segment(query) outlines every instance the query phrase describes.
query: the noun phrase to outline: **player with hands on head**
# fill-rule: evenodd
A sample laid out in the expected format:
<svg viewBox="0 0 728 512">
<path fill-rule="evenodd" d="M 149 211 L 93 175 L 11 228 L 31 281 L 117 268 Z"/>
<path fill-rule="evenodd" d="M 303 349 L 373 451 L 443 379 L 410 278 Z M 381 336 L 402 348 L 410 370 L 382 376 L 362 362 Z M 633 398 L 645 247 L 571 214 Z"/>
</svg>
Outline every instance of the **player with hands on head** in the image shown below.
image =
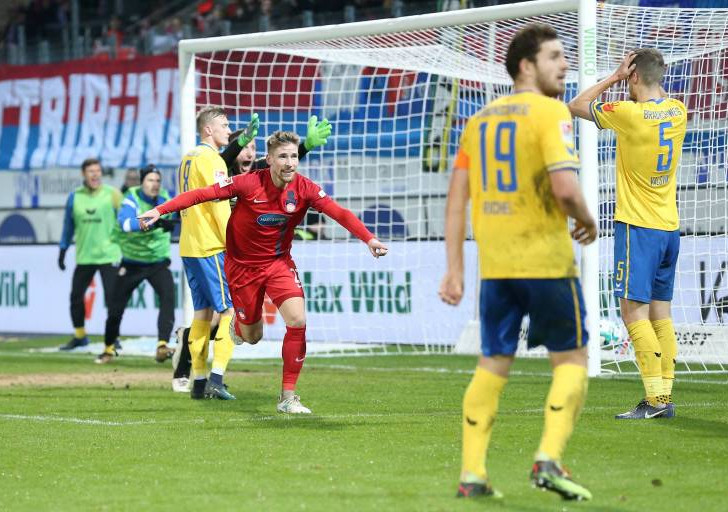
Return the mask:
<svg viewBox="0 0 728 512">
<path fill-rule="evenodd" d="M 574 116 L 592 121 L 601 129 L 610 129 L 616 133 L 616 204 L 614 218 L 614 295 L 619 298 L 622 319 L 629 333 L 635 352 L 635 357 L 643 382 L 645 396 L 632 410 L 614 416 L 618 419 L 672 418 L 675 414 L 672 392 L 677 345 L 671 314 L 671 305 L 680 241 L 679 219 L 676 199 L 677 173 L 687 126 L 687 109 L 681 101 L 668 97 L 662 85 L 666 69 L 663 55 L 657 49 L 643 48 L 628 53 L 615 71 L 607 78 L 578 94 L 568 105 Z M 610 88 L 624 82 L 628 85 L 629 101 L 599 102 L 598 97 Z"/>
<path fill-rule="evenodd" d="M 257 343 L 263 336 L 262 310 L 264 295 L 268 295 L 279 310 L 286 326 L 282 352 L 283 362 L 282 390 L 278 400 L 277 410 L 284 413 L 305 414 L 312 412 L 303 405 L 295 391 L 306 353 L 306 320 L 303 288 L 290 252 L 295 228 L 311 207 L 329 216 L 366 244 L 371 254 L 377 258 L 387 254 L 387 247 L 378 240 L 351 211 L 340 206 L 312 181 L 297 173 L 299 137 L 292 132 L 276 131 L 267 140 L 267 156 L 268 170 L 231 177 L 209 187 L 186 192 L 140 216 L 140 224 L 152 227 L 160 216 L 206 202 L 237 197 L 238 204 L 227 227 L 227 249 L 225 269 L 232 296 L 235 318 L 230 328 L 233 339 L 238 343 Z"/>
<path fill-rule="evenodd" d="M 587 332 L 584 327 L 585 309 L 568 228 L 568 216 L 577 222 L 570 236 L 581 244 L 590 244 L 597 238 L 597 226 L 580 191 L 577 175 L 579 164 L 574 145 L 571 117 L 567 108 L 557 97 L 564 93 L 568 65 L 557 32 L 546 24 L 531 24 L 518 31 L 511 41 L 506 54 L 506 69 L 514 81 L 514 93 L 492 101 L 468 120 L 454 165 L 447 199 L 445 227 L 447 269 L 438 294 L 447 304 L 458 305 L 463 295 L 465 220 L 467 204 L 471 200 L 472 231 L 477 242 L 480 265 L 480 311 L 482 355 L 463 399 L 462 433 L 462 465 L 457 497 L 500 496 L 490 483 L 486 469 L 486 456 L 500 396 L 508 378 L 518 344 L 523 315 L 529 315 L 528 347 L 546 346 L 554 373 L 544 412 L 544 430 L 531 472 L 533 485 L 557 493 L 566 499 L 591 499 L 591 492 L 573 481 L 560 462 L 585 399 L 587 387 Z"/>
</svg>

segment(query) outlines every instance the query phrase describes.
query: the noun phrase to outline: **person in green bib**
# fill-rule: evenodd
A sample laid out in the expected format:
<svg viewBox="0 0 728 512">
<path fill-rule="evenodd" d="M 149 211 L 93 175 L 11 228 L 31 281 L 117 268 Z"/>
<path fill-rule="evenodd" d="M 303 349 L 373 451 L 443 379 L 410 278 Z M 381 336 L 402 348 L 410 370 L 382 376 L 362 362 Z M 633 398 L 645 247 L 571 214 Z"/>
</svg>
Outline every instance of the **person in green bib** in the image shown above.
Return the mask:
<svg viewBox="0 0 728 512">
<path fill-rule="evenodd" d="M 155 359 L 160 363 L 173 356 L 174 350 L 167 346 L 174 322 L 175 292 L 173 277 L 169 268 L 170 259 L 171 232 L 174 227 L 174 221 L 168 216 L 162 220 L 162 224 L 149 231 L 142 231 L 137 218 L 140 213 L 155 207 L 170 199 L 168 192 L 161 186 L 161 172 L 151 164 L 139 170 L 141 185 L 129 188 L 120 208 L 114 236 L 121 248 L 122 260 L 115 289 L 111 301 L 105 329 L 105 350 L 95 359 L 96 363 L 103 364 L 108 362 L 118 355 L 115 349 L 115 342 L 119 334 L 120 326 L 127 304 L 135 289 L 145 280 L 151 285 L 159 298 L 159 311 L 157 324 L 158 334 L 158 341 Z"/>
<path fill-rule="evenodd" d="M 65 261 L 66 252 L 75 238 L 76 250 L 76 266 L 73 274 L 70 298 L 70 308 L 74 331 L 74 337 L 59 349 L 71 350 L 90 344 L 85 329 L 85 293 L 97 271 L 101 274 L 106 305 L 110 303 L 117 272 L 116 266 L 121 258 L 121 252 L 118 245 L 112 238 L 112 232 L 116 223 L 116 215 L 121 202 L 121 193 L 115 188 L 101 183 L 102 170 L 100 162 L 97 158 L 90 158 L 83 161 L 81 168 L 84 183 L 69 195 L 66 205 L 63 229 L 57 266 L 64 272 L 66 268 Z"/>
</svg>

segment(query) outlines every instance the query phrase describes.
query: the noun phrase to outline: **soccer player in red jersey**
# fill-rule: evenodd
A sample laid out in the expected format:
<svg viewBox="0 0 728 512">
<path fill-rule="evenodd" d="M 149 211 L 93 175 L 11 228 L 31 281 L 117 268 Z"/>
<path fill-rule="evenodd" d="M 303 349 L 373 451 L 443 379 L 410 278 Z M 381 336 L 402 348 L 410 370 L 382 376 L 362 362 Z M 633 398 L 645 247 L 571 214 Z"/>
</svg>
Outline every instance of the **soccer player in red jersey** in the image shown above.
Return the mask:
<svg viewBox="0 0 728 512">
<path fill-rule="evenodd" d="M 140 216 L 140 224 L 149 228 L 162 215 L 208 201 L 237 198 L 237 204 L 227 225 L 225 269 L 236 318 L 231 325 L 231 335 L 236 343 L 257 343 L 263 335 L 262 310 L 263 300 L 266 293 L 277 306 L 286 325 L 286 334 L 283 341 L 283 368 L 282 391 L 277 407 L 278 412 L 291 413 L 311 413 L 310 409 L 301 404 L 295 388 L 306 354 L 305 332 L 306 328 L 304 293 L 290 251 L 295 229 L 311 207 L 329 216 L 366 244 L 374 257 L 384 256 L 388 250 L 351 211 L 339 205 L 316 184 L 304 176 L 297 174 L 299 137 L 295 133 L 276 131 L 267 140 L 267 169 L 225 179 L 212 186 L 185 192 Z"/>
</svg>

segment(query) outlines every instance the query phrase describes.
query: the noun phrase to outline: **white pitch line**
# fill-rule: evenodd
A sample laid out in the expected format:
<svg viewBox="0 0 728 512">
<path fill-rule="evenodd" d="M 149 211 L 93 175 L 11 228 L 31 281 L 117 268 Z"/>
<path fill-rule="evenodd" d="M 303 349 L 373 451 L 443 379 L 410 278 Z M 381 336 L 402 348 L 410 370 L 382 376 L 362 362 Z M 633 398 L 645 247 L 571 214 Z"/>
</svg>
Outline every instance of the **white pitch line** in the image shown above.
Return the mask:
<svg viewBox="0 0 728 512">
<path fill-rule="evenodd" d="M 34 415 L 6 414 L 0 414 L 0 419 L 20 420 L 42 422 L 57 422 L 89 425 L 110 426 L 124 426 L 145 425 L 164 424 L 187 423 L 200 423 L 206 421 L 203 419 L 181 420 L 149 420 L 127 421 L 110 421 L 56 416 Z"/>
<path fill-rule="evenodd" d="M 408 417 L 459 416 L 463 413 L 459 409 L 450 411 L 422 411 L 378 413 L 364 413 L 317 415 L 288 415 L 242 416 L 235 418 L 229 418 L 227 422 L 260 422 L 280 420 L 292 420 L 296 418 L 318 420 L 351 420 L 359 418 L 389 418 Z M 109 421 L 71 417 L 36 415 L 0 414 L 0 419 L 42 422 L 57 422 L 101 426 L 111 426 L 115 427 L 172 424 L 204 423 L 208 421 L 214 421 L 214 418 L 192 418 L 177 420 L 163 420 Z M 505 409 L 500 412 L 504 415 L 521 415 L 525 414 L 536 415 L 543 413 L 543 407 L 537 408 L 513 409 Z M 676 403 L 677 407 L 681 409 L 708 408 L 722 406 L 722 403 L 703 402 L 701 403 Z M 594 407 L 586 407 L 583 412 L 602 411 L 614 411 L 616 406 L 598 406 Z"/>
</svg>

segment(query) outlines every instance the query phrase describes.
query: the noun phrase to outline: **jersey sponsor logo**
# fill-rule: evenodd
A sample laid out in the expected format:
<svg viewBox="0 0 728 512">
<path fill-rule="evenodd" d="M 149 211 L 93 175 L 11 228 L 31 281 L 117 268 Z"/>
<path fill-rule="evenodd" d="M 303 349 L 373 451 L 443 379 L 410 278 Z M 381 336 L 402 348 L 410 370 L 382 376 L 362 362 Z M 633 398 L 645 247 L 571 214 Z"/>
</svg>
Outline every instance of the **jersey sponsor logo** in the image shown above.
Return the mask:
<svg viewBox="0 0 728 512">
<path fill-rule="evenodd" d="M 275 226 L 280 226 L 286 224 L 288 221 L 288 217 L 282 214 L 266 213 L 258 216 L 256 220 L 259 225 L 268 227 Z"/>
</svg>

